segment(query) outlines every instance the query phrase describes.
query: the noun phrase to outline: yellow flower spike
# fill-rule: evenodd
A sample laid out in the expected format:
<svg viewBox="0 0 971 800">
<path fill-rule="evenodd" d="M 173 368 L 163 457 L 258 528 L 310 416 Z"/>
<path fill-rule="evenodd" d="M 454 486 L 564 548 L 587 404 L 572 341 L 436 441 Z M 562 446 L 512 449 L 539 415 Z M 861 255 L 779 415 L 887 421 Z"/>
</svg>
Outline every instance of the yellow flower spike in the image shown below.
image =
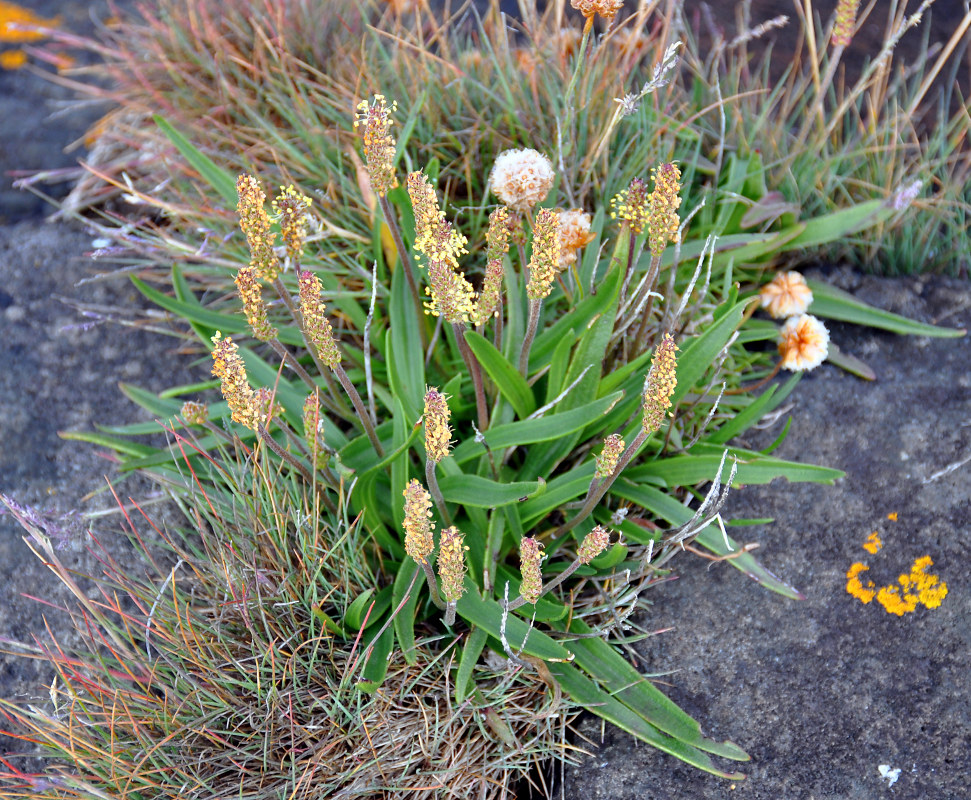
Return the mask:
<svg viewBox="0 0 971 800">
<path fill-rule="evenodd" d="M 626 444 L 623 438 L 618 434 L 612 434 L 605 438 L 603 450 L 595 459 L 596 468 L 594 476 L 598 479 L 602 479 L 612 475 L 616 467 L 620 457 L 624 451 Z"/>
<path fill-rule="evenodd" d="M 539 211 L 535 220 L 532 252 L 528 263 L 529 277 L 527 285 L 527 296 L 532 300 L 539 300 L 549 296 L 556 273 L 559 257 L 559 216 L 555 211 L 543 208 Z"/>
<path fill-rule="evenodd" d="M 255 269 L 260 280 L 271 281 L 277 277 L 279 270 L 279 260 L 274 251 L 274 238 L 271 232 L 271 223 L 264 206 L 266 197 L 255 178 L 247 175 L 240 175 L 237 180 L 238 203 L 237 208 L 240 227 L 246 238 L 251 254 L 251 264 Z"/>
<path fill-rule="evenodd" d="M 610 545 L 610 531 L 602 526 L 598 525 L 584 538 L 578 551 L 577 559 L 581 564 L 586 565 L 603 552 Z"/>
<path fill-rule="evenodd" d="M 312 202 L 310 198 L 299 193 L 293 185 L 285 187 L 280 187 L 280 192 L 272 203 L 274 215 L 278 217 L 281 229 L 281 236 L 286 247 L 287 255 L 292 261 L 300 261 L 306 238 L 309 221 L 309 212 Z"/>
<path fill-rule="evenodd" d="M 779 272 L 770 282 L 761 288 L 759 294 L 761 307 L 766 309 L 771 317 L 775 319 L 781 319 L 800 315 L 805 313 L 813 300 L 813 295 L 804 278 L 799 272 L 793 271 Z"/>
<path fill-rule="evenodd" d="M 326 462 L 326 455 L 323 449 L 324 438 L 319 395 L 320 391 L 318 387 L 305 399 L 302 410 L 302 417 L 304 436 L 310 455 L 311 462 L 315 468 L 321 468 Z"/>
<path fill-rule="evenodd" d="M 415 250 L 427 256 L 427 248 L 435 234 L 435 228 L 444 218 L 444 214 L 440 208 L 434 189 L 422 171 L 415 171 L 408 174 L 406 186 L 412 204 L 415 221 L 415 239 L 414 246 Z"/>
<path fill-rule="evenodd" d="M 403 493 L 405 500 L 404 508 L 405 518 L 403 524 L 405 535 L 405 548 L 408 555 L 418 564 L 426 564 L 428 557 L 434 549 L 433 532 L 434 525 L 431 521 L 431 498 L 429 494 L 416 479 L 411 479 Z"/>
<path fill-rule="evenodd" d="M 438 559 L 438 569 L 442 594 L 449 603 L 453 603 L 460 599 L 465 592 L 464 579 L 466 572 L 465 553 L 469 548 L 464 545 L 464 534 L 454 526 L 452 526 L 442 531 Z"/>
<path fill-rule="evenodd" d="M 212 374 L 220 379 L 221 391 L 229 406 L 232 420 L 255 431 L 258 425 L 265 422 L 265 412 L 260 409 L 256 394 L 250 386 L 242 360 L 238 353 L 238 347 L 230 337 L 223 338 L 218 330 L 211 340 L 214 346 L 212 353 L 213 363 Z"/>
<path fill-rule="evenodd" d="M 545 546 L 532 537 L 526 537 L 521 540 L 520 548 L 521 570 L 522 579 L 520 587 L 520 594 L 526 603 L 535 604 L 539 598 L 542 590 L 542 582 L 541 565 L 544 555 L 540 550 Z"/>
<path fill-rule="evenodd" d="M 426 391 L 424 402 L 424 412 L 425 444 L 427 457 L 433 463 L 437 464 L 449 454 L 451 433 L 449 425 L 450 413 L 445 395 L 438 392 L 437 388 L 431 388 Z"/>
<path fill-rule="evenodd" d="M 243 309 L 255 338 L 265 342 L 275 338 L 278 331 L 270 325 L 267 318 L 267 310 L 262 297 L 262 293 L 258 281 L 255 267 L 249 265 L 239 270 L 235 282 L 243 305 Z"/>
<path fill-rule="evenodd" d="M 644 432 L 650 434 L 659 429 L 664 420 L 677 384 L 676 367 L 676 353 L 678 349 L 670 333 L 665 333 L 655 351 L 651 368 L 645 381 L 643 396 L 643 409 L 642 428 Z"/>
<path fill-rule="evenodd" d="M 321 362 L 332 369 L 341 363 L 341 356 L 336 343 L 331 325 L 326 315 L 326 306 L 321 300 L 322 285 L 316 275 L 308 271 L 303 271 L 299 279 L 299 306 L 305 330 L 310 344 L 316 351 Z"/>
<path fill-rule="evenodd" d="M 649 200 L 648 239 L 650 252 L 655 256 L 661 256 L 668 241 L 677 242 L 680 222 L 677 211 L 681 204 L 680 191 L 681 172 L 675 164 L 663 163 L 654 171 L 655 185 Z"/>
<path fill-rule="evenodd" d="M 859 0 L 839 0 L 836 10 L 836 17 L 833 28 L 831 42 L 833 46 L 847 47 L 851 42 L 856 22 Z"/>
<path fill-rule="evenodd" d="M 646 183 L 641 178 L 634 178 L 627 189 L 620 192 L 611 199 L 611 218 L 626 221 L 634 234 L 640 234 L 648 224 L 649 216 L 649 196 Z"/>
<path fill-rule="evenodd" d="M 503 274 L 503 259 L 509 247 L 510 234 L 508 209 L 504 206 L 498 206 L 490 215 L 487 236 L 487 264 L 482 287 L 471 320 L 477 326 L 485 325 L 491 317 L 498 316 L 500 303 Z"/>
<path fill-rule="evenodd" d="M 180 415 L 187 425 L 193 425 L 200 426 L 206 423 L 209 418 L 209 411 L 207 406 L 202 403 L 191 401 L 187 401 L 183 403 L 180 411 Z"/>
<path fill-rule="evenodd" d="M 874 583 L 868 580 L 865 587 L 859 578 L 859 574 L 869 569 L 869 567 L 859 562 L 852 564 L 846 575 L 847 579 L 846 590 L 848 593 L 860 600 L 863 604 L 867 604 L 873 600 L 876 595 L 876 588 Z"/>
<path fill-rule="evenodd" d="M 397 108 L 396 102 L 392 102 L 390 110 L 383 95 L 375 94 L 371 103 L 363 101 L 358 105 L 354 123 L 354 128 L 363 127 L 363 147 L 372 188 L 380 196 L 385 197 L 389 190 L 398 185 L 393 166 L 396 149 L 396 142 L 390 132 L 393 122 L 391 115 Z"/>
</svg>

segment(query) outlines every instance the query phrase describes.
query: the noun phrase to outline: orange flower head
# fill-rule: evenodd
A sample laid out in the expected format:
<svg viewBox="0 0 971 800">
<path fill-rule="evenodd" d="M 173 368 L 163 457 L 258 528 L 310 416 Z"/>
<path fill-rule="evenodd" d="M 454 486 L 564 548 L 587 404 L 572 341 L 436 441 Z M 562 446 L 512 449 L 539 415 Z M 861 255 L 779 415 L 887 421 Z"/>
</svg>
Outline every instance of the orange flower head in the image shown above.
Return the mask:
<svg viewBox="0 0 971 800">
<path fill-rule="evenodd" d="M 767 310 L 772 318 L 781 319 L 804 314 L 813 300 L 813 295 L 804 278 L 799 272 L 792 271 L 778 273 L 769 283 L 762 287 L 759 294 L 761 306 Z"/>
<path fill-rule="evenodd" d="M 782 358 L 781 366 L 791 371 L 809 371 L 820 365 L 828 356 L 829 335 L 828 330 L 822 322 L 812 315 L 802 314 L 802 315 L 788 319 L 781 329 L 780 334 L 779 351 Z"/>
<path fill-rule="evenodd" d="M 559 223 L 559 246 L 558 269 L 563 270 L 577 261 L 579 251 L 596 237 L 591 231 L 592 218 L 590 214 L 582 209 L 572 209 L 565 211 L 558 211 Z"/>
<path fill-rule="evenodd" d="M 614 18 L 623 6 L 623 0 L 571 0 L 571 7 L 578 11 L 586 18 L 591 18 L 598 15 L 609 21 Z"/>
</svg>

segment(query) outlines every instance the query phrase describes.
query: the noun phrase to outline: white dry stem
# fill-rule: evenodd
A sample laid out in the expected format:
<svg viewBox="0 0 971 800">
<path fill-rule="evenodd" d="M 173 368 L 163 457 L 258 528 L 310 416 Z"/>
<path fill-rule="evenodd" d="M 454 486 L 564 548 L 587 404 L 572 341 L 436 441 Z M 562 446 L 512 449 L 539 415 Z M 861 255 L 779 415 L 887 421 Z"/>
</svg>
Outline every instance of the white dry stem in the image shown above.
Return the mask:
<svg viewBox="0 0 971 800">
<path fill-rule="evenodd" d="M 541 417 L 546 411 L 550 410 L 558 404 L 582 380 L 585 375 L 592 367 L 592 365 L 588 365 L 573 382 L 560 393 L 560 394 L 547 404 L 538 409 L 528 416 L 527 419 L 533 419 Z"/>
<path fill-rule="evenodd" d="M 374 388 L 371 364 L 370 339 L 370 331 L 373 320 L 376 301 L 377 279 L 376 272 L 378 263 L 374 261 L 372 269 L 371 278 L 372 289 L 369 310 L 363 332 L 363 347 L 366 388 L 368 400 L 368 409 L 373 425 L 377 425 L 375 410 Z"/>
<path fill-rule="evenodd" d="M 180 557 L 177 563 L 173 566 L 168 576 L 160 588 L 152 605 L 145 624 L 146 631 L 145 640 L 146 656 L 151 659 L 150 641 L 151 627 L 155 611 L 163 595 L 166 591 L 169 584 L 173 582 L 175 573 L 184 562 Z"/>
<path fill-rule="evenodd" d="M 705 282 L 702 297 L 706 295 L 711 275 L 713 257 L 717 236 L 709 235 L 706 240 L 698 259 L 696 268 L 682 296 L 679 306 L 672 319 L 673 325 L 679 320 L 687 305 L 696 284 L 707 254 L 707 266 Z"/>
<path fill-rule="evenodd" d="M 683 450 L 687 451 L 690 450 L 707 428 L 714 416 L 725 391 L 726 385 L 723 381 L 719 393 L 705 419 L 695 435 L 687 444 L 683 445 Z"/>
</svg>

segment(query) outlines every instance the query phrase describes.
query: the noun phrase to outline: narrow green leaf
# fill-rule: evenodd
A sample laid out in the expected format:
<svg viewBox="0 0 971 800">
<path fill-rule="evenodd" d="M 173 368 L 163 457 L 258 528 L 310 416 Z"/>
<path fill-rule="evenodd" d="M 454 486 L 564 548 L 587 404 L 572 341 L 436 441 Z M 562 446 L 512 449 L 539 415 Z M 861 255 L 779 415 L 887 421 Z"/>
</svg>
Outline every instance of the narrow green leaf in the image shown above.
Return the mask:
<svg viewBox="0 0 971 800">
<path fill-rule="evenodd" d="M 705 438 L 705 441 L 715 444 L 723 444 L 746 430 L 779 405 L 791 392 L 802 376 L 802 372 L 796 372 L 783 384 L 774 384 L 744 408 L 738 411 L 721 427 Z"/>
<path fill-rule="evenodd" d="M 496 508 L 517 502 L 531 495 L 539 489 L 540 485 L 538 481 L 503 483 L 496 482 L 478 475 L 465 474 L 454 476 L 445 476 L 438 481 L 444 500 L 478 508 Z"/>
<path fill-rule="evenodd" d="M 752 300 L 744 300 L 727 309 L 722 306 L 723 314 L 700 335 L 692 339 L 682 347 L 682 351 L 677 360 L 677 384 L 672 400 L 676 403 L 685 397 L 706 372 L 712 364 L 733 333 L 740 325 L 745 308 Z"/>
<path fill-rule="evenodd" d="M 142 389 L 132 384 L 120 383 L 119 387 L 124 395 L 154 416 L 161 419 L 167 419 L 179 413 L 182 403 L 169 400 L 163 400 L 153 393 Z M 159 427 L 156 422 L 155 428 L 158 433 Z"/>
<path fill-rule="evenodd" d="M 940 327 L 915 321 L 896 314 L 878 309 L 859 300 L 848 293 L 833 286 L 814 280 L 807 281 L 813 293 L 813 301 L 809 311 L 816 316 L 858 324 L 906 335 L 919 335 L 933 337 L 959 337 L 967 334 L 964 329 Z"/>
<path fill-rule="evenodd" d="M 153 115 L 153 120 L 185 159 L 200 175 L 222 198 L 231 207 L 235 207 L 237 201 L 236 178 L 220 167 L 207 156 L 201 152 L 182 134 L 160 115 Z"/>
<path fill-rule="evenodd" d="M 394 642 L 394 629 L 390 626 L 368 644 L 367 660 L 361 673 L 362 677 L 355 686 L 360 690 L 369 693 L 376 691 L 381 685 L 387 673 L 389 661 Z"/>
<path fill-rule="evenodd" d="M 421 320 L 416 321 L 416 312 L 403 269 L 396 269 L 393 274 L 389 307 L 390 324 L 387 334 L 388 361 L 386 365 L 392 393 L 400 399 L 410 419 L 417 419 L 423 404 L 425 390 L 424 357 L 421 341 Z"/>
<path fill-rule="evenodd" d="M 806 600 L 805 595 L 791 585 L 783 581 L 764 567 L 751 553 L 743 551 L 741 546 L 731 537 L 727 537 L 728 542 L 726 547 L 725 537 L 717 526 L 710 525 L 697 535 L 695 541 L 717 555 L 726 558 L 735 567 L 766 588 L 788 598 L 796 600 Z"/>
<path fill-rule="evenodd" d="M 345 627 L 352 631 L 356 631 L 360 630 L 368 608 L 372 601 L 372 598 L 376 591 L 372 588 L 369 588 L 356 597 L 351 603 L 344 614 L 343 621 Z"/>
<path fill-rule="evenodd" d="M 401 564 L 395 577 L 392 595 L 392 609 L 397 609 L 408 594 L 404 606 L 396 614 L 393 622 L 396 636 L 403 656 L 408 664 L 414 666 L 417 662 L 414 627 L 415 619 L 415 610 L 421 586 L 420 567 L 409 559 Z"/>
<path fill-rule="evenodd" d="M 65 440 L 84 442 L 107 448 L 121 454 L 136 457 L 145 457 L 153 455 L 159 452 L 157 448 L 137 443 L 130 440 L 87 431 L 58 431 L 58 437 Z M 171 458 L 166 453 L 166 461 Z"/>
<path fill-rule="evenodd" d="M 459 665 L 455 681 L 455 702 L 457 706 L 462 704 L 470 692 L 467 690 L 472 682 L 473 672 L 486 643 L 488 635 L 482 627 L 474 627 L 468 635 L 465 643 L 461 650 Z"/>
<path fill-rule="evenodd" d="M 567 696 L 572 700 L 598 716 L 626 731 L 640 740 L 693 766 L 720 777 L 739 781 L 745 777 L 742 773 L 728 773 L 717 768 L 708 754 L 691 745 L 663 733 L 645 720 L 643 716 L 600 688 L 572 664 L 553 663 L 547 665 Z"/>
<path fill-rule="evenodd" d="M 494 382 L 501 393 L 510 403 L 520 419 L 524 419 L 536 409 L 536 402 L 532 391 L 525 379 L 513 365 L 483 336 L 472 330 L 467 330 L 464 335 L 467 343 L 482 367 Z"/>
</svg>

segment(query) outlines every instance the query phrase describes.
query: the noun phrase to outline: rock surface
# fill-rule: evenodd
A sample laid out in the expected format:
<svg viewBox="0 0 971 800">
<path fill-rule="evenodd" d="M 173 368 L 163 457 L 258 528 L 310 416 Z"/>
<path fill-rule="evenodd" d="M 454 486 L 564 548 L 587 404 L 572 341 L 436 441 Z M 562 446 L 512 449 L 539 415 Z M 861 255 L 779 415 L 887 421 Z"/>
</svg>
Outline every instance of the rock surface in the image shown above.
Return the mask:
<svg viewBox="0 0 971 800">
<path fill-rule="evenodd" d="M 767 430 L 747 434 L 746 447 L 769 447 L 791 416 L 790 432 L 774 456 L 841 468 L 847 474 L 833 487 L 777 481 L 734 491 L 726 518 L 774 518 L 774 524 L 734 529 L 733 536 L 742 542 L 759 541 L 758 557 L 775 574 L 800 589 L 808 598 L 800 603 L 772 595 L 729 566 L 683 556 L 673 562 L 680 579 L 655 588 L 648 629 L 675 628 L 639 646 L 642 672 L 664 675 L 656 681 L 716 739 L 731 739 L 751 754 L 752 763 L 737 765 L 748 779 L 732 783 L 697 771 L 609 729 L 604 743 L 581 768 L 569 771 L 564 796 L 618 800 L 666 800 L 722 798 L 834 800 L 892 797 L 901 800 L 960 800 L 971 796 L 971 687 L 967 670 L 971 621 L 971 340 L 903 337 L 832 323 L 832 336 L 842 349 L 863 358 L 877 372 L 877 382 L 866 383 L 825 364 L 802 380 L 791 397 L 791 410 Z M 958 327 L 971 326 L 971 286 L 946 278 L 882 279 L 836 270 L 822 276 L 876 306 L 927 321 Z M 917 558 L 929 555 L 949 590 L 940 607 L 894 616 L 874 601 L 866 605 L 846 592 L 847 570 L 855 561 L 869 565 L 861 577 L 881 586 L 896 583 Z M 884 547 L 873 555 L 861 547 L 876 530 Z M 600 725 L 590 720 L 584 732 L 599 743 Z"/>
</svg>

